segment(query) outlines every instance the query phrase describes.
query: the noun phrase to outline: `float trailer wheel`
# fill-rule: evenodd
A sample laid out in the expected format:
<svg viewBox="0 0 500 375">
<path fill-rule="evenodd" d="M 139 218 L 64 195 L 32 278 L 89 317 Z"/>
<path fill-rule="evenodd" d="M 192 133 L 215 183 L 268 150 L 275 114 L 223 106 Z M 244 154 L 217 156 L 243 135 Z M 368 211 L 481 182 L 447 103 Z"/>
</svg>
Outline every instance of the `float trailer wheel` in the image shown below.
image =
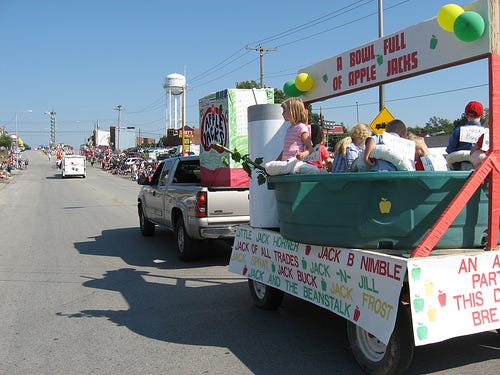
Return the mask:
<svg viewBox="0 0 500 375">
<path fill-rule="evenodd" d="M 251 295 L 255 305 L 260 308 L 266 310 L 276 310 L 281 304 L 283 299 L 284 293 L 283 291 L 277 289 L 250 279 L 248 279 L 248 283 Z"/>
<path fill-rule="evenodd" d="M 411 320 L 407 307 L 400 307 L 396 321 L 396 324 L 388 345 L 383 344 L 373 335 L 351 322 L 347 321 L 347 335 L 352 353 L 358 363 L 363 370 L 369 374 L 403 374 L 410 365 L 413 357 L 415 345 L 414 344 Z"/>
</svg>

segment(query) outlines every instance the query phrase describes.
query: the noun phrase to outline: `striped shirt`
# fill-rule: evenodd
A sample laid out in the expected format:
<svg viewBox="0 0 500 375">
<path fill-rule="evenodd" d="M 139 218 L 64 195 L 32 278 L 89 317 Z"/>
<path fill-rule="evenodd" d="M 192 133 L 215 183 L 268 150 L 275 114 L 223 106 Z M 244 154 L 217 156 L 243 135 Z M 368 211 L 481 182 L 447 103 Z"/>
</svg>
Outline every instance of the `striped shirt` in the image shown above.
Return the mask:
<svg viewBox="0 0 500 375">
<path fill-rule="evenodd" d="M 287 130 L 284 141 L 284 146 L 282 156 L 282 160 L 285 161 L 295 156 L 298 152 L 302 152 L 305 148 L 302 139 L 302 134 L 305 132 L 309 132 L 309 127 L 302 123 L 298 123 L 290 126 Z"/>
</svg>

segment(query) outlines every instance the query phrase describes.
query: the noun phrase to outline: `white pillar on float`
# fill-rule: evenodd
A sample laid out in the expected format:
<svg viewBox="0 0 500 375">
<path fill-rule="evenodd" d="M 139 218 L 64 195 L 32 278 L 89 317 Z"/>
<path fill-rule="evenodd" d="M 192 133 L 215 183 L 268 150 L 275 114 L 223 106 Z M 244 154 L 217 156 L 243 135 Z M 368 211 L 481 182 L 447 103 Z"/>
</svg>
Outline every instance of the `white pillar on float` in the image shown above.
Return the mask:
<svg viewBox="0 0 500 375">
<path fill-rule="evenodd" d="M 282 109 L 280 104 L 260 104 L 248 107 L 248 143 L 249 157 L 253 160 L 260 157 L 264 160 L 263 165 L 267 162 L 275 160 L 282 150 L 287 126 L 285 124 L 282 114 Z M 254 227 L 267 228 L 279 228 L 279 218 L 277 208 L 277 204 L 274 190 L 268 190 L 267 184 L 260 185 L 258 184 L 256 171 L 252 171 L 249 194 L 250 200 L 250 225 Z"/>
</svg>

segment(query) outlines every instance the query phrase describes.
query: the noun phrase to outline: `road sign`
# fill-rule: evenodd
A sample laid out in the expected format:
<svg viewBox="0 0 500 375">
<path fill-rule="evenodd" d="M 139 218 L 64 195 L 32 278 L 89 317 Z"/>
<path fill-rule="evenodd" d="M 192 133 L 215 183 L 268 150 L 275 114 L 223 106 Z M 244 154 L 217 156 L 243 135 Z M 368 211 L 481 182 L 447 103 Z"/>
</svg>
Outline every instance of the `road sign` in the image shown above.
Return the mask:
<svg viewBox="0 0 500 375">
<path fill-rule="evenodd" d="M 371 123 L 370 126 L 374 133 L 378 134 L 382 134 L 385 130 L 386 124 L 391 121 L 395 119 L 394 117 L 389 111 L 386 107 L 383 107 L 381 111 L 379 113 Z"/>
</svg>

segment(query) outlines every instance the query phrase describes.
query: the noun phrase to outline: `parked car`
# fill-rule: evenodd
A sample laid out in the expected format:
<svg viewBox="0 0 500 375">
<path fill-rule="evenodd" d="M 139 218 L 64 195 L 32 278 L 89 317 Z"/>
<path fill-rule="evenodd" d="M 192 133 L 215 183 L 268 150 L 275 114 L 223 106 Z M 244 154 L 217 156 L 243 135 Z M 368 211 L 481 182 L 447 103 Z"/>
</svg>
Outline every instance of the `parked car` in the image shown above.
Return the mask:
<svg viewBox="0 0 500 375">
<path fill-rule="evenodd" d="M 126 165 L 130 165 L 134 164 L 138 161 L 140 161 L 143 159 L 139 157 L 130 157 L 132 158 L 127 158 L 124 163 Z"/>
</svg>

